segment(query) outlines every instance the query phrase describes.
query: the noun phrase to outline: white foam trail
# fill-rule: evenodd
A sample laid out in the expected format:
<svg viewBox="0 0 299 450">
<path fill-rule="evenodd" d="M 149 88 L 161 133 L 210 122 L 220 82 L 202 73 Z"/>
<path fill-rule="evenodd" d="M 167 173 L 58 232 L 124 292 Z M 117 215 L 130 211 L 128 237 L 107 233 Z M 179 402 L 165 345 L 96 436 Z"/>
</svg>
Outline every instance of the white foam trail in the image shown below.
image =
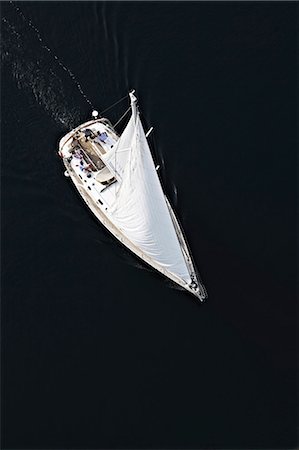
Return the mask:
<svg viewBox="0 0 299 450">
<path fill-rule="evenodd" d="M 25 23 L 27 23 L 30 28 L 35 32 L 38 39 L 42 45 L 42 49 L 43 47 L 54 59 L 59 65 L 70 77 L 76 85 L 79 91 L 82 95 L 86 101 L 91 107 L 93 109 L 95 108 L 94 107 L 89 99 L 83 90 L 80 84 L 71 70 L 63 64 L 63 63 L 52 51 L 45 43 L 40 34 L 40 31 L 34 25 L 30 19 L 27 19 L 21 10 L 18 6 L 13 3 L 15 2 L 10 1 L 10 2 Z"/>
<path fill-rule="evenodd" d="M 42 60 L 32 61 L 26 57 L 26 48 L 23 44 L 23 38 L 16 30 L 14 26 L 3 16 L 2 21 L 6 26 L 11 39 L 1 39 L 1 57 L 2 61 L 9 64 L 11 73 L 15 80 L 19 89 L 30 89 L 37 103 L 43 107 L 51 116 L 56 122 L 61 124 L 67 128 L 73 128 L 75 122 L 79 121 L 78 113 L 70 107 L 66 107 L 62 101 L 65 98 L 61 79 L 50 69 L 48 73 L 43 72 Z"/>
<path fill-rule="evenodd" d="M 2 21 L 7 24 L 8 27 L 12 33 L 13 34 L 19 38 L 21 37 L 20 33 L 17 32 L 14 26 L 10 24 L 8 20 L 4 17 L 3 16 Z"/>
</svg>

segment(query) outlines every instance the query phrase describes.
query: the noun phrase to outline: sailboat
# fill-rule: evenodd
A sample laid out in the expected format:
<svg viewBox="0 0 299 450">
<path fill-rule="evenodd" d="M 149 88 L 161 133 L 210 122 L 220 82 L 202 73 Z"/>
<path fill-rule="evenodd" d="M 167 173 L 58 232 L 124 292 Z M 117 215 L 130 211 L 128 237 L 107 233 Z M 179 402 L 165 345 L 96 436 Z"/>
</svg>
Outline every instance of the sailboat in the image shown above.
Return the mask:
<svg viewBox="0 0 299 450">
<path fill-rule="evenodd" d="M 89 208 L 97 218 L 109 231 L 119 241 L 147 264 L 192 294 L 202 303 L 206 298 L 207 294 L 196 269 L 184 234 L 172 207 L 162 188 L 158 173 L 158 166 L 155 165 L 141 120 L 134 90 L 129 93 L 130 103 L 130 117 L 121 135 L 119 135 L 108 119 L 100 117 L 97 111 L 93 111 L 91 120 L 80 125 L 64 136 L 59 143 L 59 154 L 65 166 L 65 176 L 70 179 Z"/>
</svg>

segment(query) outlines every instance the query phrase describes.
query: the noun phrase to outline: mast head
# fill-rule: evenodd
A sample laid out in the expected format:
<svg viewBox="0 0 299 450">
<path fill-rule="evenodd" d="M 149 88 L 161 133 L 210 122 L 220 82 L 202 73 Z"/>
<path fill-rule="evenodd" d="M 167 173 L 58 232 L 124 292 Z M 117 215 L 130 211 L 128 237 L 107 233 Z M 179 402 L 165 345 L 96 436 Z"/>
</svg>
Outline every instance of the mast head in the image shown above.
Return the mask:
<svg viewBox="0 0 299 450">
<path fill-rule="evenodd" d="M 92 117 L 96 119 L 97 119 L 97 118 L 99 114 L 97 110 L 93 110 L 92 113 Z"/>
<path fill-rule="evenodd" d="M 137 99 L 135 95 L 134 96 L 135 90 L 132 90 L 129 94 L 131 102 L 131 106 L 133 119 L 135 122 L 138 114 Z"/>
<path fill-rule="evenodd" d="M 129 92 L 130 99 L 131 101 L 131 106 L 132 104 L 137 102 L 137 99 L 135 95 L 134 96 L 135 90 L 131 90 L 133 91 Z"/>
</svg>

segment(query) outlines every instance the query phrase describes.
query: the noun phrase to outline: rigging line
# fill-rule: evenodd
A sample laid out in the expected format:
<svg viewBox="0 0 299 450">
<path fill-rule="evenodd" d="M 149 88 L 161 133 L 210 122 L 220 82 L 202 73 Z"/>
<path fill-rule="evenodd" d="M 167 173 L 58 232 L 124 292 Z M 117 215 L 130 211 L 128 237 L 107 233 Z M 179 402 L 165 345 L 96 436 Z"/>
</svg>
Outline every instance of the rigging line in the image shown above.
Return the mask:
<svg viewBox="0 0 299 450">
<path fill-rule="evenodd" d="M 131 108 L 130 106 L 120 118 L 113 126 L 115 128 L 121 121 L 131 109 Z"/>
<path fill-rule="evenodd" d="M 100 115 L 104 114 L 106 112 L 111 109 L 111 108 L 115 106 L 126 98 L 127 98 L 127 95 L 126 95 L 119 100 L 107 108 L 101 112 L 100 111 Z"/>
<path fill-rule="evenodd" d="M 68 74 L 72 79 L 76 85 L 79 91 L 82 95 L 88 104 L 94 109 L 93 105 L 84 92 L 81 86 L 74 75 L 69 68 L 66 67 L 62 62 L 52 51 L 45 43 L 40 34 L 39 30 L 35 27 L 30 19 L 27 19 L 21 9 L 17 6 L 15 4 L 13 1 L 8 2 L 13 6 L 20 16 L 24 22 L 26 22 L 31 29 L 35 31 L 36 34 L 38 39 L 42 45 L 42 48 L 46 49 L 56 61 L 64 71 L 68 73 Z"/>
</svg>

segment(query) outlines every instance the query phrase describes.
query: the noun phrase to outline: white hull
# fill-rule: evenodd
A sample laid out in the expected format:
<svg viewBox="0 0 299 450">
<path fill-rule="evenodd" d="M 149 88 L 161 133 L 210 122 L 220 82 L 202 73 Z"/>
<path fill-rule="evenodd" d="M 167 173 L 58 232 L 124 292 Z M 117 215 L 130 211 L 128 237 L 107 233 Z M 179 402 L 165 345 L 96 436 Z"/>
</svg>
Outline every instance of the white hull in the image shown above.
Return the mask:
<svg viewBox="0 0 299 450">
<path fill-rule="evenodd" d="M 71 147 L 71 143 L 79 131 L 85 130 L 89 128 L 96 132 L 107 132 L 109 144 L 101 143 L 102 151 L 107 150 L 116 143 L 119 138 L 114 129 L 100 119 L 97 119 L 86 122 L 70 132 L 65 137 L 61 139 L 59 146 L 59 153 L 62 158 L 66 169 L 65 173 L 71 180 L 86 204 L 96 217 L 110 233 L 131 251 L 146 263 L 174 282 L 182 287 L 202 301 L 207 296 L 203 286 L 198 282 L 196 274 L 195 277 L 198 287 L 194 288 L 151 258 L 147 255 L 123 234 L 121 230 L 114 224 L 109 212 L 109 206 L 113 203 L 119 182 L 117 179 L 117 174 L 113 174 L 115 177 L 113 182 L 109 185 L 103 187 L 97 180 L 94 172 L 85 172 L 80 165 L 79 161 L 70 155 Z M 186 263 L 190 269 L 190 273 L 196 273 L 186 241 L 173 211 L 166 197 L 165 196 L 170 213 L 181 247 Z M 82 139 L 83 146 L 85 141 Z"/>
</svg>

